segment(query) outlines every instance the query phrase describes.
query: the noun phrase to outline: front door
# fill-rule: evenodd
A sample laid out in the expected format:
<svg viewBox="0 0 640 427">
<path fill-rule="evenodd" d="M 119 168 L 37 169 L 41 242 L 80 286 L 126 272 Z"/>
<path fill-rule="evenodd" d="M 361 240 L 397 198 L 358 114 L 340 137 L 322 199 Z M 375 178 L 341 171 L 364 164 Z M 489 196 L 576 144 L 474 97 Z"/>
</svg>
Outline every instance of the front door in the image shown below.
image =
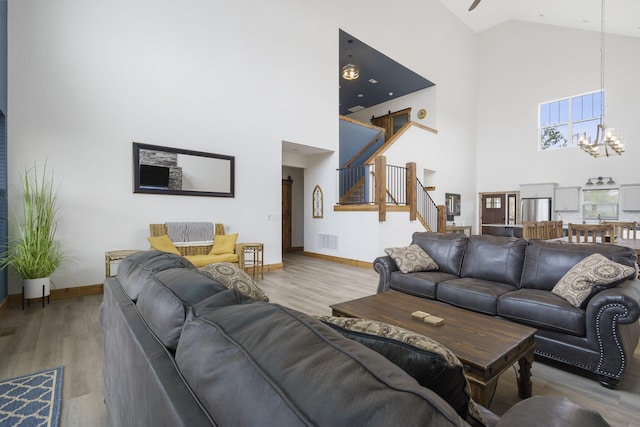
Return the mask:
<svg viewBox="0 0 640 427">
<path fill-rule="evenodd" d="M 483 194 L 481 201 L 481 224 L 506 224 L 506 216 L 505 193 L 497 193 L 495 194 Z"/>
</svg>

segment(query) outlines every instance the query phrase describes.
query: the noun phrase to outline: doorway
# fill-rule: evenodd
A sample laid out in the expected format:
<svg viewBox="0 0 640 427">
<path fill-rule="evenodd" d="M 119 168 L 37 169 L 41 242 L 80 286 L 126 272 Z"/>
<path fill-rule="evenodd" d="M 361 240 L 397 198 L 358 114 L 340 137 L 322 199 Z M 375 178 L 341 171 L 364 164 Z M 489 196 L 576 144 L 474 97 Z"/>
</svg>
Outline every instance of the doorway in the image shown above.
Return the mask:
<svg viewBox="0 0 640 427">
<path fill-rule="evenodd" d="M 517 224 L 518 212 L 518 200 L 519 196 L 518 192 L 505 192 L 495 193 L 480 193 L 480 223 L 483 234 L 488 234 L 484 227 L 490 224 L 509 225 L 513 225 Z"/>
<path fill-rule="evenodd" d="M 291 251 L 292 243 L 291 245 L 292 231 L 292 187 L 293 181 L 290 175 L 287 179 L 282 179 L 282 252 L 285 253 Z"/>
</svg>

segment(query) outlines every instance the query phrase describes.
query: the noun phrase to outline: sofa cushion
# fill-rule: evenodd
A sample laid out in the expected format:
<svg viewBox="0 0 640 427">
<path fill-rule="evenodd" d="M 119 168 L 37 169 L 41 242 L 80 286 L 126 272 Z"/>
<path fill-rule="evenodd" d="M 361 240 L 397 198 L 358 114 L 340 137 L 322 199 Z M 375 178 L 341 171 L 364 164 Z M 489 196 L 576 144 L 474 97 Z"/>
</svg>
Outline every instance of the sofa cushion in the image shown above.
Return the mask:
<svg viewBox="0 0 640 427">
<path fill-rule="evenodd" d="M 361 343 L 383 355 L 418 381 L 419 384 L 434 391 L 455 409 L 460 416 L 476 424 L 484 424 L 480 411 L 471 397 L 471 389 L 465 376 L 461 362 L 450 350 L 432 339 L 399 327 L 374 320 L 353 318 L 326 316 L 322 316 L 318 318 L 347 337 Z"/>
<path fill-rule="evenodd" d="M 238 255 L 234 253 L 226 253 L 228 254 L 214 255 L 190 255 L 184 256 L 196 267 L 202 267 L 210 264 L 222 262 L 226 262 L 237 263 L 239 259 Z"/>
<path fill-rule="evenodd" d="M 148 237 L 147 239 L 150 244 L 152 249 L 164 252 L 172 253 L 178 255 L 182 255 L 179 251 L 174 245 L 172 241 L 168 235 L 160 235 L 162 236 Z"/>
<path fill-rule="evenodd" d="M 394 261 L 399 270 L 403 273 L 409 273 L 423 271 L 438 270 L 438 265 L 418 244 L 412 244 L 406 247 L 394 247 L 384 249 L 385 253 L 391 257 Z"/>
<path fill-rule="evenodd" d="M 578 336 L 585 336 L 586 330 L 586 316 L 585 311 L 577 308 L 561 297 L 548 291 L 536 289 L 521 288 L 503 295 L 498 299 L 497 314 L 507 319 L 532 326 L 547 329 Z"/>
<path fill-rule="evenodd" d="M 496 315 L 498 298 L 505 293 L 510 292 L 516 289 L 514 286 L 502 283 L 468 277 L 466 278 L 459 278 L 445 281 L 438 284 L 436 296 L 437 300 L 470 310 L 492 315 Z"/>
<path fill-rule="evenodd" d="M 463 257 L 467 240 L 467 236 L 460 233 L 415 232 L 412 236 L 412 244 L 417 244 L 435 261 L 441 272 L 452 274 L 459 276 Z"/>
<path fill-rule="evenodd" d="M 166 347 L 172 350 L 176 348 L 189 308 L 195 304 L 211 296 L 227 289 L 224 285 L 194 269 L 171 269 L 158 272 L 150 276 L 140 294 L 136 305 L 148 326 Z"/>
<path fill-rule="evenodd" d="M 591 295 L 610 287 L 613 287 L 626 280 L 635 276 L 636 272 L 634 268 L 617 263 L 610 260 L 601 255 L 596 253 L 586 257 L 568 271 L 553 288 L 551 292 L 562 297 L 577 307 L 582 307 Z"/>
<path fill-rule="evenodd" d="M 516 286 L 519 286 L 527 243 L 526 239 L 480 235 L 471 235 L 468 240 L 462 265 L 461 277 L 469 277 Z"/>
<path fill-rule="evenodd" d="M 242 294 L 254 300 L 268 302 L 269 298 L 255 282 L 252 278 L 237 265 L 229 263 L 215 263 L 201 268 L 198 270 L 209 276 L 223 284 L 228 288 L 232 288 L 236 289 Z"/>
<path fill-rule="evenodd" d="M 436 298 L 436 294 L 437 284 L 443 281 L 457 278 L 457 276 L 452 274 L 435 271 L 410 273 L 406 274 L 397 271 L 391 272 L 389 288 L 413 295 L 434 299 Z"/>
<path fill-rule="evenodd" d="M 421 386 L 403 370 L 378 353 L 342 335 L 316 319 L 275 304 L 256 302 L 251 304 L 222 307 L 186 322 L 177 349 L 175 359 L 178 367 L 207 412 L 213 416 L 217 425 L 253 426 L 258 425 L 296 426 L 300 425 L 353 426 L 366 424 L 371 426 L 414 425 L 418 419 L 422 425 L 439 426 L 465 425 L 459 415 L 434 392 Z"/>
<path fill-rule="evenodd" d="M 152 274 L 159 271 L 175 268 L 186 268 L 195 269 L 190 261 L 181 256 L 164 252 L 151 250 L 152 251 L 143 251 L 135 253 L 122 260 L 119 265 L 117 278 L 127 294 L 133 301 L 136 301 L 148 278 Z"/>
<path fill-rule="evenodd" d="M 567 243 L 555 241 L 550 242 L 538 240 L 532 240 L 527 247 L 521 281 L 521 287 L 525 288 L 542 289 L 550 291 L 571 268 L 583 259 L 594 253 L 599 253 L 611 260 L 627 266 L 634 267 L 636 263 L 636 255 L 632 249 L 616 245 L 606 244 L 587 244 Z"/>
<path fill-rule="evenodd" d="M 232 233 L 234 234 L 216 235 L 215 234 L 214 243 L 209 255 L 218 255 L 234 253 L 235 249 L 236 242 L 238 237 L 238 233 Z"/>
</svg>

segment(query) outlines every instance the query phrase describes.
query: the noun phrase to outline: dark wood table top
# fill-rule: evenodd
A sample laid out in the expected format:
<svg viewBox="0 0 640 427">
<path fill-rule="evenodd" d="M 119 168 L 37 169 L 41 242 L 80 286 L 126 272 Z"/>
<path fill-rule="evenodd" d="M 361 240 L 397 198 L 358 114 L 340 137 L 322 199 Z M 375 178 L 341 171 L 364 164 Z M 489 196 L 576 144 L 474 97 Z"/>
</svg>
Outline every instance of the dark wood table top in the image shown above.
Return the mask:
<svg viewBox="0 0 640 427">
<path fill-rule="evenodd" d="M 485 380 L 498 375 L 528 352 L 532 353 L 536 329 L 497 318 L 448 305 L 439 302 L 394 291 L 388 291 L 382 293 L 350 301 L 331 305 L 334 315 L 362 318 L 380 321 L 401 327 L 431 338 L 446 346 L 460 359 L 468 373 L 472 373 Z M 411 313 L 419 310 L 442 318 L 446 321 L 441 326 L 434 326 L 412 318 Z"/>
</svg>

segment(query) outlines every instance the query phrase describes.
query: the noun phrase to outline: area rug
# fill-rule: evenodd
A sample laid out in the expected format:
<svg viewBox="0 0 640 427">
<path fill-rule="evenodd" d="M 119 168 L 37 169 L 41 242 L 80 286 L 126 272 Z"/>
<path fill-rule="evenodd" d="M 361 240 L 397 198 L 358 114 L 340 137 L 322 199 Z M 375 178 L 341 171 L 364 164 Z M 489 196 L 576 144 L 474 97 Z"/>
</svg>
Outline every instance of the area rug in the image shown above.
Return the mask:
<svg viewBox="0 0 640 427">
<path fill-rule="evenodd" d="M 58 427 L 61 406 L 62 388 L 63 367 L 56 368 L 14 378 L 0 381 L 0 426 L 25 427 L 39 426 Z"/>
</svg>

